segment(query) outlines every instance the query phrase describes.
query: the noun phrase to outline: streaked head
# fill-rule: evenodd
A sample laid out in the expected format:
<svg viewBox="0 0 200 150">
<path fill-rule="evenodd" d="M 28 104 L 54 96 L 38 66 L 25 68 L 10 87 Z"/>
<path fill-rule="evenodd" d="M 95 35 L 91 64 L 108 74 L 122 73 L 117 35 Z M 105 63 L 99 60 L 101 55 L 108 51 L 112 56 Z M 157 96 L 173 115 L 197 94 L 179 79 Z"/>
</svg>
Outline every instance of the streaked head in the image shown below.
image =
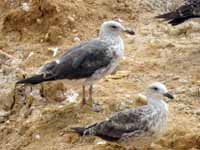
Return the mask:
<svg viewBox="0 0 200 150">
<path fill-rule="evenodd" d="M 116 21 L 108 21 L 104 22 L 101 26 L 100 33 L 100 35 L 104 34 L 103 35 L 107 34 L 111 34 L 115 36 L 120 35 L 118 34 L 125 32 L 123 33 L 127 33 L 133 35 L 135 34 L 134 31 L 127 29 L 120 23 Z"/>
<path fill-rule="evenodd" d="M 148 97 L 151 97 L 155 99 L 163 99 L 163 97 L 167 97 L 171 99 L 175 98 L 168 92 L 168 91 L 165 85 L 159 82 L 156 82 L 152 84 L 148 87 L 147 92 L 148 93 L 146 93 Z"/>
</svg>

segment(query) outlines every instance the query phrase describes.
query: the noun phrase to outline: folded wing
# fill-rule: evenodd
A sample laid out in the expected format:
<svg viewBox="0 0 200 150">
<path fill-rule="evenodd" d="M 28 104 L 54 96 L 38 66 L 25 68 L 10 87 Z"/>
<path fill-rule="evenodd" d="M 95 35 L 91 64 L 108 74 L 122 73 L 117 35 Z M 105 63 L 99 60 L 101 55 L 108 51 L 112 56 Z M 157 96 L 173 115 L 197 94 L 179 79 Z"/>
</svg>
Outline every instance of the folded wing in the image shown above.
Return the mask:
<svg viewBox="0 0 200 150">
<path fill-rule="evenodd" d="M 71 49 L 66 53 L 58 60 L 52 62 L 45 65 L 44 66 L 41 74 L 34 76 L 30 78 L 19 81 L 16 83 L 27 83 L 36 84 L 41 82 L 54 80 L 65 79 L 77 79 L 90 77 L 94 72 L 101 68 L 103 68 L 109 65 L 111 61 L 112 57 L 109 54 L 109 48 L 107 44 L 99 40 L 91 40 L 93 41 L 86 42 L 82 44 Z"/>
<path fill-rule="evenodd" d="M 174 26 L 182 23 L 189 19 L 193 18 L 200 17 L 200 0 L 187 0 L 185 4 L 179 7 L 179 8 L 174 11 L 167 13 L 157 16 L 157 18 L 162 18 L 167 21 L 168 21 L 168 23 Z"/>
<path fill-rule="evenodd" d="M 135 134 L 133 133 L 137 134 L 141 132 L 149 130 L 148 129 L 148 121 L 147 121 L 149 118 L 147 116 L 148 113 L 153 113 L 151 112 L 152 110 L 148 108 L 150 107 L 144 106 L 142 107 L 134 110 L 130 110 L 119 112 L 112 116 L 109 120 L 96 124 L 90 126 L 86 128 L 74 128 L 72 129 L 82 135 L 93 135 L 101 137 L 103 139 L 110 141 L 116 141 L 122 138 L 128 134 L 130 133 Z"/>
</svg>

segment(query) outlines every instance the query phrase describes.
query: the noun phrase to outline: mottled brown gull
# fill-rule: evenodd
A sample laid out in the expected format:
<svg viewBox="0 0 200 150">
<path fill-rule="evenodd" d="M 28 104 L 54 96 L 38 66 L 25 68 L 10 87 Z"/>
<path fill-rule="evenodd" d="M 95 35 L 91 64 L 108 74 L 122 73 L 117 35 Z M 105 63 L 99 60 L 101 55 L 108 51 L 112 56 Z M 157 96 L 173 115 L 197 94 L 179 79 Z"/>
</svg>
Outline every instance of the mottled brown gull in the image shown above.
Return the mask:
<svg viewBox="0 0 200 150">
<path fill-rule="evenodd" d="M 160 137 L 164 132 L 167 126 L 168 108 L 167 103 L 163 100 L 164 96 L 173 99 L 173 95 L 169 94 L 164 84 L 157 82 L 152 84 L 148 87 L 146 91 L 146 96 L 149 104 L 133 109 L 129 109 L 124 111 L 118 112 L 113 115 L 108 119 L 99 123 L 96 123 L 87 127 L 82 127 L 72 128 L 73 130 L 81 135 L 87 136 L 88 135 L 92 135 L 100 137 L 105 140 L 118 143 L 124 145 L 127 149 L 131 149 L 133 147 L 140 149 L 143 149 L 147 147 L 154 141 Z"/>
</svg>

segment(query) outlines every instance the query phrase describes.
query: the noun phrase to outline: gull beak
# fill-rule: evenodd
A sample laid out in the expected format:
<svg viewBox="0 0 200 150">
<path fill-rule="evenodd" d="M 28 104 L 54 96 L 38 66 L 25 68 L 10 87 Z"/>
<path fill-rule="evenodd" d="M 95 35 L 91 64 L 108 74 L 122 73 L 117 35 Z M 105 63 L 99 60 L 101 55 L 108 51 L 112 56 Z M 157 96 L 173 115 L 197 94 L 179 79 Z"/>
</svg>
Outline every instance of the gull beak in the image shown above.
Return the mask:
<svg viewBox="0 0 200 150">
<path fill-rule="evenodd" d="M 129 29 L 124 29 L 123 31 L 128 34 L 133 35 L 135 35 L 135 32 L 133 30 Z"/>
<path fill-rule="evenodd" d="M 169 98 L 170 99 L 174 99 L 174 96 L 169 93 L 162 94 L 164 95 L 164 96 Z"/>
</svg>

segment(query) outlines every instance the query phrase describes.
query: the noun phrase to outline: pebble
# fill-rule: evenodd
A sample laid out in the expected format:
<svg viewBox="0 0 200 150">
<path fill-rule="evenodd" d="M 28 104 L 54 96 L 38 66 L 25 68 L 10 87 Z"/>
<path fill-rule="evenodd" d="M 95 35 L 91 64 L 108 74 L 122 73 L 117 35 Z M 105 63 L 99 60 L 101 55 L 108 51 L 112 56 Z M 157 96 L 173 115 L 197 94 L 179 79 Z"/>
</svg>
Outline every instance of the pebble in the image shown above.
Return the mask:
<svg viewBox="0 0 200 150">
<path fill-rule="evenodd" d="M 0 117 L 0 123 L 4 123 L 6 121 L 6 117 Z"/>
<path fill-rule="evenodd" d="M 75 37 L 74 40 L 76 42 L 80 42 L 81 41 L 79 37 Z"/>
<path fill-rule="evenodd" d="M 75 19 L 73 17 L 69 16 L 66 18 L 72 23 L 76 22 L 75 21 Z"/>
<path fill-rule="evenodd" d="M 186 90 L 185 89 L 180 87 L 181 88 L 177 88 L 176 90 L 176 94 L 182 94 L 186 92 Z"/>
<path fill-rule="evenodd" d="M 92 111 L 97 112 L 101 112 L 102 110 L 101 106 L 99 104 L 94 102 L 92 106 Z"/>
<path fill-rule="evenodd" d="M 179 79 L 179 82 L 185 84 L 189 82 L 188 80 L 183 79 Z"/>
<path fill-rule="evenodd" d="M 29 3 L 22 3 L 22 7 L 21 5 L 22 10 L 25 10 L 23 11 L 28 12 L 30 9 Z"/>
<path fill-rule="evenodd" d="M 195 111 L 195 114 L 199 116 L 200 116 L 200 109 L 199 109 Z"/>
<path fill-rule="evenodd" d="M 10 115 L 10 112 L 2 111 L 0 111 L 0 117 L 6 117 Z"/>
<path fill-rule="evenodd" d="M 171 79 L 173 80 L 177 80 L 180 79 L 180 76 L 175 76 Z"/>
</svg>

